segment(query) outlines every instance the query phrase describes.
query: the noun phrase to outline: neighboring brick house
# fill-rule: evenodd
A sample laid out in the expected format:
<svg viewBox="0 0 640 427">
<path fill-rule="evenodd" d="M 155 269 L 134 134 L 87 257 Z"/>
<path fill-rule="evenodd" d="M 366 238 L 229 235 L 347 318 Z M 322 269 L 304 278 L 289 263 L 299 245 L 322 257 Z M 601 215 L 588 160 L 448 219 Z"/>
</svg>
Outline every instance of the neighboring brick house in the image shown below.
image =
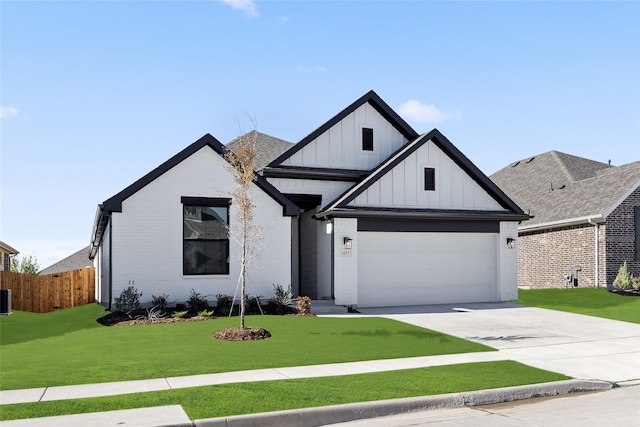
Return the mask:
<svg viewBox="0 0 640 427">
<path fill-rule="evenodd" d="M 532 218 L 520 223 L 518 244 L 519 286 L 536 288 L 577 286 L 584 287 L 606 286 L 610 289 L 620 266 L 626 261 L 630 272 L 636 276 L 640 276 L 640 161 L 618 166 L 594 161 L 555 151 L 545 153 L 515 162 L 492 175 L 491 179 Z"/>
<path fill-rule="evenodd" d="M 10 271 L 11 267 L 11 263 L 10 258 L 20 253 L 15 249 L 0 240 L 0 271 Z"/>
</svg>

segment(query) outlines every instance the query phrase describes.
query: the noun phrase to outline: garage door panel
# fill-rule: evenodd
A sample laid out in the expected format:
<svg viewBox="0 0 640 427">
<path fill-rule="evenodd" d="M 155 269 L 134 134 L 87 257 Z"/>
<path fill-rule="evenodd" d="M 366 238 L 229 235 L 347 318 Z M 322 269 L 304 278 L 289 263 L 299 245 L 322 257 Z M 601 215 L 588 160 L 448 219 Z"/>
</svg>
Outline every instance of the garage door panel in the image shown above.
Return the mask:
<svg viewBox="0 0 640 427">
<path fill-rule="evenodd" d="M 359 232 L 358 237 L 358 303 L 360 307 L 491 301 L 494 300 L 494 290 L 497 286 L 496 279 L 496 253 L 497 235 L 488 233 L 401 233 Z"/>
</svg>

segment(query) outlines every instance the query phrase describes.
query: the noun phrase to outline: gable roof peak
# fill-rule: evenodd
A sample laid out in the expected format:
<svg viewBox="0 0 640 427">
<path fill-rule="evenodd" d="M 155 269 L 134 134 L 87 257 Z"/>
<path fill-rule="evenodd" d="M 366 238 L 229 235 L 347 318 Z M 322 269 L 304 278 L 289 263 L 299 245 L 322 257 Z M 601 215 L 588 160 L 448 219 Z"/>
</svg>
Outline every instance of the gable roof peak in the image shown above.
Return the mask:
<svg viewBox="0 0 640 427">
<path fill-rule="evenodd" d="M 399 132 L 409 141 L 414 140 L 419 134 L 403 119 L 376 93 L 372 90 L 366 93 L 301 140 L 287 151 L 268 164 L 269 167 L 276 167 L 306 146 L 364 104 L 368 103 L 394 127 Z"/>
</svg>

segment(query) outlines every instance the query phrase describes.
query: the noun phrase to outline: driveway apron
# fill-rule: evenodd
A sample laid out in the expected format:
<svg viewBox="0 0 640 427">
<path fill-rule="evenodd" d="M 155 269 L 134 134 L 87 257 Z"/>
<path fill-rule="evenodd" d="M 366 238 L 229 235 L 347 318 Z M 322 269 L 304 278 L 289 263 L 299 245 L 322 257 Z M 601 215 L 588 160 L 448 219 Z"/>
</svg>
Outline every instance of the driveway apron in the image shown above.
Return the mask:
<svg viewBox="0 0 640 427">
<path fill-rule="evenodd" d="M 618 383 L 635 382 L 640 381 L 640 325 L 631 323 L 551 310 L 499 303 L 486 303 L 411 307 L 358 309 L 361 314 L 386 317 L 487 345 L 497 349 L 511 359 L 535 367 L 564 374 L 579 379 L 595 379 Z"/>
</svg>

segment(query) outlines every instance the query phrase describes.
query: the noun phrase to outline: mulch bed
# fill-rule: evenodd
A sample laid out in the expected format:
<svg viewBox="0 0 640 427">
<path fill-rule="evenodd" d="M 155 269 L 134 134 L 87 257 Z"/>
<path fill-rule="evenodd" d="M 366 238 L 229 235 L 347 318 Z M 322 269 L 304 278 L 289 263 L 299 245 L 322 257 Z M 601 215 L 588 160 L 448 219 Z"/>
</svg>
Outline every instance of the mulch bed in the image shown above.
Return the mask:
<svg viewBox="0 0 640 427">
<path fill-rule="evenodd" d="M 188 322 L 210 320 L 214 319 L 214 317 L 195 316 L 183 317 L 179 318 L 167 317 L 151 320 L 144 318 L 137 318 L 137 316 L 143 316 L 143 314 L 132 314 L 128 315 L 123 312 L 114 312 L 96 320 L 101 324 L 107 326 L 130 326 L 137 325 L 160 324 L 173 323 Z"/>
<path fill-rule="evenodd" d="M 251 327 L 245 327 L 244 329 L 238 328 L 229 328 L 217 331 L 212 334 L 214 338 L 223 340 L 232 341 L 259 340 L 269 338 L 271 337 L 271 333 L 263 328 Z"/>
</svg>

